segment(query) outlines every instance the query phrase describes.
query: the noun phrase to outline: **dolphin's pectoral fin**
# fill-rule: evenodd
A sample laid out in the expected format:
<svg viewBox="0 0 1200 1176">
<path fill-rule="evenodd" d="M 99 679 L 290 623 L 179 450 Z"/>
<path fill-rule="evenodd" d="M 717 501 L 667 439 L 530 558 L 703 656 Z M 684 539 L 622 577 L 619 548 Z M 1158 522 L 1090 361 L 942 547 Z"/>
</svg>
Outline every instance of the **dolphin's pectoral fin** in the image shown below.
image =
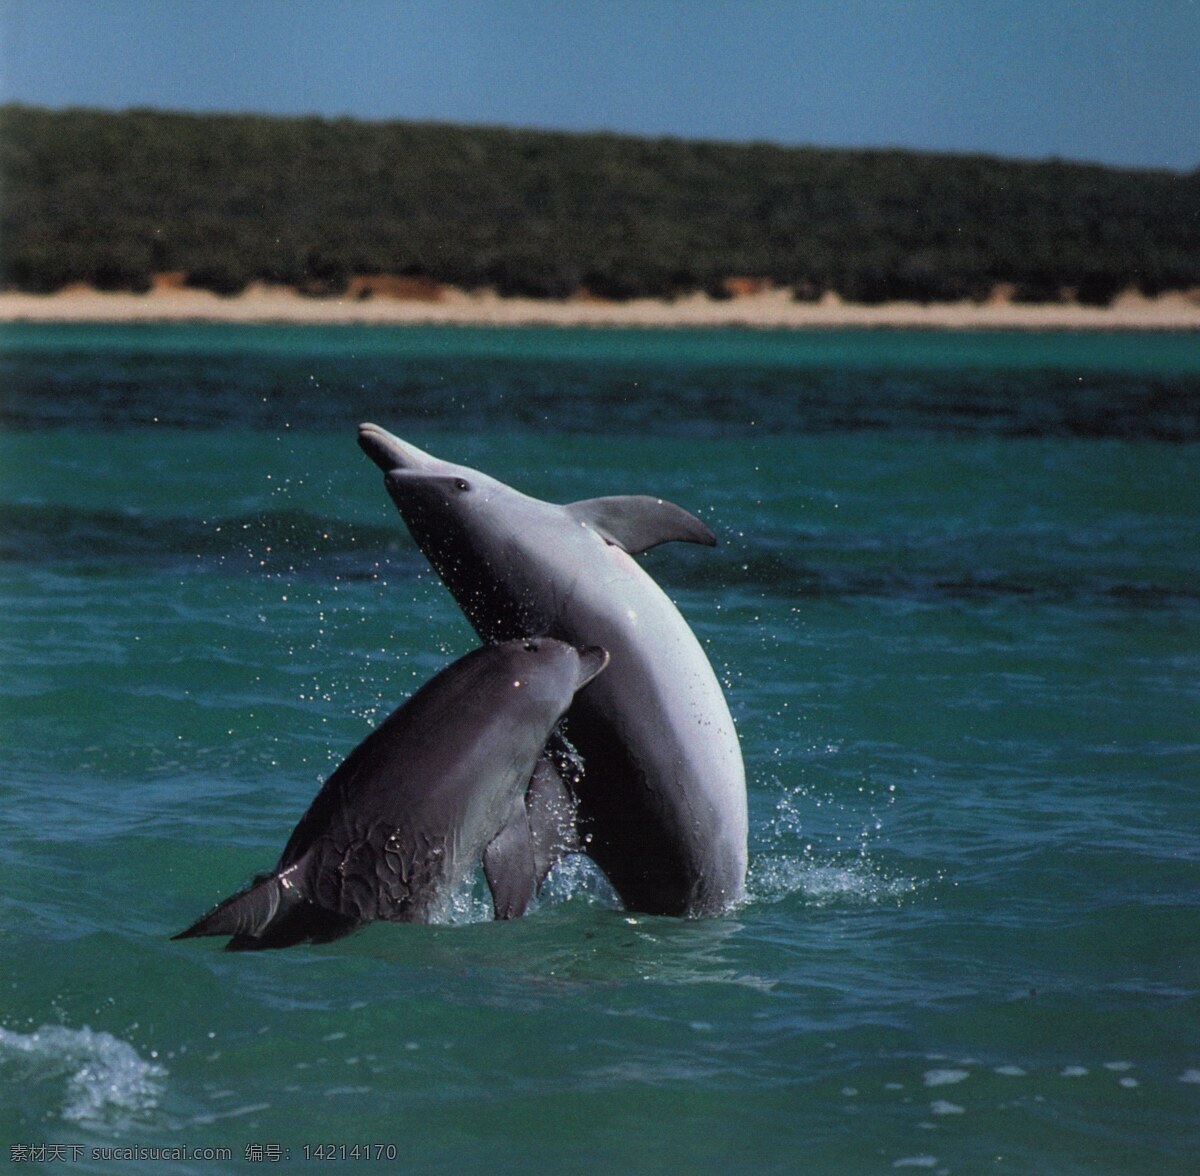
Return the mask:
<svg viewBox="0 0 1200 1176">
<path fill-rule="evenodd" d="M 631 554 L 637 554 L 665 542 L 682 541 L 714 546 L 717 542 L 714 534 L 701 520 L 675 504 L 649 496 L 614 496 L 579 501 L 563 507 L 571 516 L 594 529 L 608 542 Z"/>
<path fill-rule="evenodd" d="M 271 924 L 289 896 L 276 873 L 258 876 L 247 888 L 222 901 L 186 929 L 174 935 L 173 940 L 201 936 L 240 935 L 258 936 Z"/>
<path fill-rule="evenodd" d="M 531 837 L 536 887 L 540 889 L 553 866 L 567 854 L 579 852 L 582 847 L 576 826 L 577 803 L 564 781 L 559 769 L 546 753 L 537 762 L 525 796 L 525 806 Z"/>
<path fill-rule="evenodd" d="M 171 938 L 182 939 L 200 936 L 231 936 L 225 950 L 240 951 L 287 947 L 305 941 L 326 942 L 346 934 L 356 926 L 355 920 L 319 906 L 308 899 L 290 875 L 293 870 L 258 876 L 247 888 L 224 900 L 186 929 Z"/>
<path fill-rule="evenodd" d="M 483 865 L 485 876 L 492 895 L 495 918 L 499 920 L 516 918 L 523 914 L 533 894 L 535 885 L 533 848 L 523 797 L 518 796 L 514 801 L 505 825 L 483 851 Z"/>
</svg>

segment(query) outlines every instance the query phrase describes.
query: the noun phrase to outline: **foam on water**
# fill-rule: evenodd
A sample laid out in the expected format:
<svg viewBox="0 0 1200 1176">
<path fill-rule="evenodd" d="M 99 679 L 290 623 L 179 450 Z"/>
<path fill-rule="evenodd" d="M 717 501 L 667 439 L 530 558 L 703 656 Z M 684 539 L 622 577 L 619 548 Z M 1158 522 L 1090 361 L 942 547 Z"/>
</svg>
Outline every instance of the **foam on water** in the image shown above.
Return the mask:
<svg viewBox="0 0 1200 1176">
<path fill-rule="evenodd" d="M 620 900 L 600 869 L 586 855 L 574 854 L 564 858 L 555 865 L 547 877 L 537 901 L 542 905 L 578 900 L 615 909 L 621 909 Z"/>
<path fill-rule="evenodd" d="M 751 859 L 747 881 L 747 897 L 751 903 L 776 903 L 796 894 L 812 905 L 823 906 L 839 903 L 872 904 L 900 901 L 920 888 L 916 880 L 904 877 L 888 877 L 864 855 L 845 861 L 819 862 L 809 851 L 798 855 L 760 854 Z"/>
<path fill-rule="evenodd" d="M 931 1114 L 942 1116 L 957 1115 L 961 1115 L 965 1113 L 965 1108 L 961 1105 L 950 1102 L 946 1100 L 935 1100 L 930 1105 Z"/>
<path fill-rule="evenodd" d="M 86 1026 L 78 1030 L 59 1025 L 44 1025 L 30 1034 L 22 1034 L 0 1027 L 0 1064 L 11 1065 L 27 1060 L 29 1078 L 36 1082 L 67 1079 L 60 1114 L 64 1120 L 96 1128 L 118 1129 L 144 1118 L 156 1109 L 164 1088 L 167 1071 L 156 1062 L 144 1060 L 130 1044 L 104 1031 L 94 1031 Z"/>
<path fill-rule="evenodd" d="M 797 894 L 810 905 L 898 903 L 921 888 L 919 879 L 889 875 L 871 856 L 870 847 L 883 828 L 882 812 L 894 802 L 894 791 L 889 789 L 880 801 L 868 796 L 866 813 L 855 804 L 820 794 L 805 784 L 784 788 L 778 779 L 764 781 L 764 786 L 777 793 L 774 813 L 765 828 L 765 843 L 759 852 L 752 846 L 747 882 L 748 902 L 774 904 Z M 833 845 L 815 844 L 804 827 L 818 808 L 832 813 Z"/>
<path fill-rule="evenodd" d="M 936 1087 L 956 1084 L 965 1080 L 970 1077 L 969 1072 L 961 1069 L 942 1068 L 928 1070 L 923 1076 L 925 1087 Z"/>
<path fill-rule="evenodd" d="M 431 921 L 436 924 L 463 925 L 488 921 L 493 918 L 493 907 L 485 885 L 482 881 L 480 870 L 476 872 L 467 883 L 458 887 L 448 898 L 438 911 L 434 912 Z"/>
</svg>

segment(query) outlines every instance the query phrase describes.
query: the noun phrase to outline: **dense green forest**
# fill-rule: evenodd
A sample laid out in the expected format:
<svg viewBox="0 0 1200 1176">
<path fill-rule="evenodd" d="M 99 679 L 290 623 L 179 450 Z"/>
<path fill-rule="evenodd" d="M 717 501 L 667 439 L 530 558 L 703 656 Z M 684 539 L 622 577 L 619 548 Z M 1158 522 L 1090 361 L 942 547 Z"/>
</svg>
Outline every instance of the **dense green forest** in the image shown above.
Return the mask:
<svg viewBox="0 0 1200 1176">
<path fill-rule="evenodd" d="M 888 150 L 854 151 L 393 122 L 38 109 L 11 105 L 0 108 L 0 284 L 45 292 L 79 280 L 107 289 L 147 289 L 155 272 L 182 272 L 191 284 L 233 294 L 253 279 L 292 284 L 312 294 L 338 293 L 353 274 L 417 275 L 468 288 L 492 285 L 502 293 L 554 297 L 585 290 L 609 298 L 721 290 L 732 275 L 768 279 L 810 299 L 830 289 L 851 300 L 984 298 L 999 283 L 1011 283 L 1019 299 L 1105 301 L 1130 286 L 1149 293 L 1200 286 L 1200 169 L 1189 174 Z"/>
</svg>

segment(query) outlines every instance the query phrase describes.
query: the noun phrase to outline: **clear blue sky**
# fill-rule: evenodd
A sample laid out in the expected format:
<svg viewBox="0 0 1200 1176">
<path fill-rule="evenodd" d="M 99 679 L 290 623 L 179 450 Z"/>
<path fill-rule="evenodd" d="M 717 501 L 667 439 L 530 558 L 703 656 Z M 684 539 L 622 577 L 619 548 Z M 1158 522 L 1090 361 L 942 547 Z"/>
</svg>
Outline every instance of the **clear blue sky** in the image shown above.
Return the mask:
<svg viewBox="0 0 1200 1176">
<path fill-rule="evenodd" d="M 842 146 L 896 146 L 1187 169 L 1200 166 L 1200 0 L 0 0 L 0 100 L 52 106 L 130 107 L 398 118 Z"/>
</svg>

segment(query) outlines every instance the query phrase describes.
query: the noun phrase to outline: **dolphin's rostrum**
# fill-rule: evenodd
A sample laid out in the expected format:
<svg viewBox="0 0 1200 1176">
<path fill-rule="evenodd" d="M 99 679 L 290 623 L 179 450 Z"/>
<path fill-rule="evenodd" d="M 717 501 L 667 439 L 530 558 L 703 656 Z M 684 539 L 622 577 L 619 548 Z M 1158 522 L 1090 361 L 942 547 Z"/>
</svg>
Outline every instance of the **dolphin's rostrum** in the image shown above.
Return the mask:
<svg viewBox="0 0 1200 1176">
<path fill-rule="evenodd" d="M 497 919 L 520 916 L 532 896 L 540 866 L 524 798 L 543 746 L 576 694 L 608 665 L 608 652 L 594 645 L 578 648 L 551 638 L 511 641 L 474 650 L 436 675 L 364 740 L 326 782 L 292 834 L 274 870 L 220 904 L 174 938 L 229 934 L 231 950 L 283 947 L 306 940 L 326 942 L 373 920 L 424 922 L 438 919 L 482 860 Z"/>
</svg>

